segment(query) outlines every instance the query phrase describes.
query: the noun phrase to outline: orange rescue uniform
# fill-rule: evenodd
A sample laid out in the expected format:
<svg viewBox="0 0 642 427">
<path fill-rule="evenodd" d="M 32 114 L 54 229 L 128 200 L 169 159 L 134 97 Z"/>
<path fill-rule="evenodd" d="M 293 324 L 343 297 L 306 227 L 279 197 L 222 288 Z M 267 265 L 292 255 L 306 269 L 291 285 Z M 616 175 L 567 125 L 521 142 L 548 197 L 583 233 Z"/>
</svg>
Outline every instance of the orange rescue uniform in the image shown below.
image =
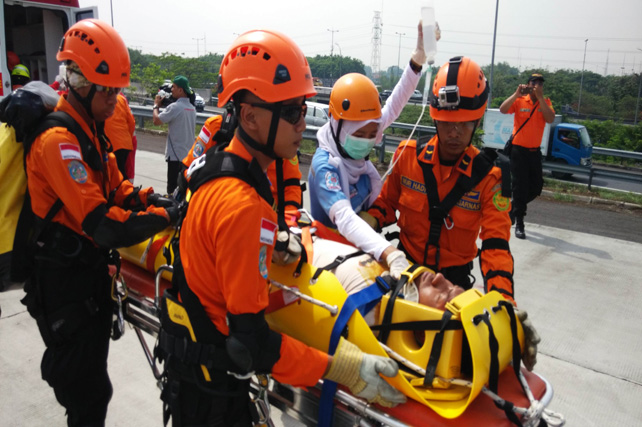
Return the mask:
<svg viewBox="0 0 642 427">
<path fill-rule="evenodd" d="M 128 242 L 141 232 L 141 240 L 154 234 L 150 228 L 160 231 L 169 225 L 169 218 L 164 208 L 149 206 L 145 210 L 134 212 L 122 207 L 136 191 L 131 183 L 124 179 L 118 169 L 115 156 L 111 153 L 101 156 L 103 172 L 92 169 L 82 157 L 80 144 L 74 134 L 63 127 L 54 127 L 44 132 L 35 140 L 27 157 L 27 171 L 29 191 L 34 214 L 43 219 L 59 197 L 64 204 L 63 208 L 53 217 L 53 222 L 60 223 L 78 234 L 91 238 L 91 233 L 97 224 L 110 224 L 113 229 L 112 239 L 124 242 L 121 247 L 138 242 Z M 64 111 L 76 121 L 88 136 L 100 154 L 101 151 L 99 141 L 92 130 L 68 102 L 61 96 L 54 111 Z M 141 203 L 147 206 L 147 196 L 154 191 L 151 187 L 137 192 Z M 144 225 L 140 220 L 142 216 L 148 216 Z M 87 234 L 85 229 L 88 224 L 93 225 Z"/>
<path fill-rule="evenodd" d="M 302 206 L 302 192 L 300 184 L 301 174 L 299 167 L 298 157 L 295 156 L 293 159 L 282 159 L 283 169 L 285 212 L 295 214 Z M 221 128 L 222 120 L 222 116 L 216 115 L 207 119 L 188 154 L 183 160 L 183 164 L 188 168 L 193 161 L 207 152 L 208 149 L 217 143 L 213 138 L 216 133 Z M 267 172 L 267 176 L 271 184 L 271 190 L 275 201 L 278 200 L 276 184 L 276 162 L 272 162 L 268 168 Z"/>
<path fill-rule="evenodd" d="M 540 147 L 543 133 L 546 122 L 541 111 L 541 106 L 538 104 L 537 110 L 514 138 L 513 144 L 529 148 L 536 148 Z M 514 122 L 513 135 L 531 115 L 534 104 L 529 94 L 516 99 L 508 111 L 508 114 L 514 114 Z M 554 112 L 550 99 L 546 98 L 546 103 Z"/>
<path fill-rule="evenodd" d="M 471 145 L 465 151 L 453 167 L 441 165 L 438 159 L 438 139 L 435 135 L 417 157 L 415 140 L 403 141 L 398 148 L 394 157 L 399 159 L 378 197 L 368 212 L 376 218 L 381 227 L 397 222 L 400 229 L 400 241 L 410 257 L 418 262 L 422 262 L 430 230 L 429 207 L 422 169 L 418 162 L 434 165 L 433 171 L 438 187 L 440 201 L 451 191 L 460 175 L 471 176 L 473 158 L 479 154 L 479 150 Z M 462 197 L 449 213 L 439 239 L 440 253 L 439 268 L 465 265 L 476 258 L 478 250 L 476 242 L 479 235 L 483 242 L 492 239 L 499 239 L 508 245 L 511 224 L 509 216 L 510 200 L 501 195 L 501 170 L 494 166 L 480 183 Z M 513 258 L 508 250 L 491 248 L 484 250 L 481 256 L 481 265 L 487 291 L 498 290 L 508 298 L 513 300 Z M 431 245 L 426 258 L 426 265 L 435 264 L 436 249 Z"/>
<path fill-rule="evenodd" d="M 131 151 L 133 148 L 133 137 L 135 130 L 135 120 L 129 106 L 126 98 L 120 93 L 117 98 L 117 103 L 113 115 L 105 121 L 105 125 L 104 130 L 112 145 L 114 151 L 122 149 Z"/>
<path fill-rule="evenodd" d="M 203 184 L 192 196 L 187 214 L 181 230 L 180 252 L 186 280 L 190 288 L 198 297 L 218 331 L 229 336 L 229 329 L 226 319 L 227 313 L 233 314 L 258 313 L 268 307 L 268 271 L 276 238 L 277 216 L 274 210 L 250 185 L 239 179 L 231 177 L 222 177 Z M 280 357 L 273 367 L 272 374 L 276 380 L 296 386 L 314 386 L 322 376 L 328 364 L 328 355 L 283 334 L 280 351 Z M 252 157 L 236 136 L 225 150 L 250 161 Z"/>
</svg>

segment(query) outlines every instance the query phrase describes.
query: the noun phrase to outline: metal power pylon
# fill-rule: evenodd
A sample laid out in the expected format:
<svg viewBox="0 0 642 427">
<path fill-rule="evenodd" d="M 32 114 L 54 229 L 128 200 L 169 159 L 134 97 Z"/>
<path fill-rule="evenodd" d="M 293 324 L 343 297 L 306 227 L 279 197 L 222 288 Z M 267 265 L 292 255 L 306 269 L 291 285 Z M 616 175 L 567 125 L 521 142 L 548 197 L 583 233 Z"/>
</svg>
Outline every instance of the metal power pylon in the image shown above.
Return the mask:
<svg viewBox="0 0 642 427">
<path fill-rule="evenodd" d="M 371 66 L 373 77 L 377 78 L 381 67 L 381 53 L 382 31 L 382 26 L 381 11 L 374 11 L 373 26 L 372 47 Z"/>
</svg>

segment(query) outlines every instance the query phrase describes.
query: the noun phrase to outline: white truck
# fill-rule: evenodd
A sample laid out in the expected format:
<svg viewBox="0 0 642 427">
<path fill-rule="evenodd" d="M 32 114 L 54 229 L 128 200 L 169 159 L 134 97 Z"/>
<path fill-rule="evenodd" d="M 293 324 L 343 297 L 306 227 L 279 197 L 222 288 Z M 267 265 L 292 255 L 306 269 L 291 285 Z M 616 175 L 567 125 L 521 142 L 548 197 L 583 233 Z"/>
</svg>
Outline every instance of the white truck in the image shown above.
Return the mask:
<svg viewBox="0 0 642 427">
<path fill-rule="evenodd" d="M 60 63 L 56 59 L 58 48 L 63 35 L 70 26 L 81 20 L 98 16 L 96 7 L 81 8 L 76 0 L 34 0 L 30 1 L 14 0 L 3 0 L 0 10 L 0 17 L 3 24 L 3 29 L 0 33 L 0 99 L 11 93 L 11 73 L 8 66 L 7 52 L 12 51 L 20 58 L 20 63 L 26 66 L 29 70 L 32 80 L 39 80 L 51 84 L 58 73 Z"/>
<path fill-rule="evenodd" d="M 556 115 L 552 124 L 546 124 L 541 141 L 541 148 L 543 159 L 547 161 L 553 161 L 570 165 L 591 167 L 592 145 L 586 126 L 568 123 L 562 123 L 562 115 Z M 514 114 L 503 114 L 497 109 L 488 109 L 484 117 L 483 128 L 484 132 L 483 139 L 484 146 L 499 150 L 503 149 L 506 142 L 509 138 L 513 131 Z M 566 174 L 554 173 L 554 175 L 568 175 Z"/>
</svg>

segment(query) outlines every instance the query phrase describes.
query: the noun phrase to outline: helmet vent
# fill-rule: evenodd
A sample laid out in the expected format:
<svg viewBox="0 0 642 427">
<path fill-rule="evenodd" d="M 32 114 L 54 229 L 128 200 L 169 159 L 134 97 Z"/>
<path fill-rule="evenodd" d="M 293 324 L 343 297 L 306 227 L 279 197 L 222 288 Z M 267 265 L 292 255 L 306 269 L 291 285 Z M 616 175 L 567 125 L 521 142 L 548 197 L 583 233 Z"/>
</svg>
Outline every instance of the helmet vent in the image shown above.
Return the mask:
<svg viewBox="0 0 642 427">
<path fill-rule="evenodd" d="M 284 65 L 280 64 L 279 64 L 276 69 L 274 78 L 273 83 L 274 85 L 285 83 L 291 80 L 291 78 L 288 70 Z"/>
<path fill-rule="evenodd" d="M 263 57 L 263 59 L 267 61 L 271 59 L 271 56 L 266 52 L 264 52 Z"/>
<path fill-rule="evenodd" d="M 345 98 L 342 102 L 342 109 L 345 111 L 349 110 L 350 106 L 350 100 L 346 99 Z"/>
</svg>

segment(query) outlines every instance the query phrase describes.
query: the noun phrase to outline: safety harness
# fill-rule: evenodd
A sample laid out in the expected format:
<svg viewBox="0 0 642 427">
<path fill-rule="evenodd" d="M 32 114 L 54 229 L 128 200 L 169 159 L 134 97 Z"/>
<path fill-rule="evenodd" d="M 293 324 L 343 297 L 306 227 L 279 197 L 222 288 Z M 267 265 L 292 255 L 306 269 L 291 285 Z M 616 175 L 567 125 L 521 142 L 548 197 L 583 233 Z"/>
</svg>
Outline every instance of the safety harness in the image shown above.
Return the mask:
<svg viewBox="0 0 642 427">
<path fill-rule="evenodd" d="M 439 241 L 443 227 L 452 227 L 452 223 L 448 226 L 447 219 L 452 208 L 457 204 L 464 194 L 470 191 L 483 180 L 491 170 L 497 158 L 497 154 L 494 150 L 485 148 L 476 156 L 472 159 L 465 153 L 462 163 L 472 162 L 470 177 L 460 174 L 452 190 L 441 200 L 439 196 L 437 183 L 433 171 L 433 165 L 420 161 L 420 156 L 430 137 L 418 140 L 416 149 L 417 155 L 417 161 L 422 170 L 429 207 L 429 216 L 430 224 L 429 235 L 424 250 L 422 264 L 436 271 L 440 271 L 440 250 Z M 431 246 L 435 248 L 435 261 L 432 265 L 427 263 L 428 251 Z M 502 180 L 502 194 L 506 194 L 510 187 Z M 505 171 L 501 170 L 503 177 Z"/>
<path fill-rule="evenodd" d="M 167 425 L 170 414 L 180 426 L 179 394 L 181 380 L 196 384 L 199 389 L 214 396 L 238 396 L 248 392 L 246 380 L 255 373 L 252 369 L 256 369 L 257 373 L 268 373 L 279 358 L 281 335 L 270 331 L 264 319 L 264 313 L 233 316 L 228 314 L 230 329 L 253 330 L 266 337 L 259 344 L 264 349 L 261 360 L 252 360 L 244 350 L 242 341 L 223 334 L 215 327 L 197 296 L 190 288 L 185 277 L 179 250 L 180 231 L 192 196 L 201 186 L 212 180 L 224 177 L 233 177 L 248 183 L 270 206 L 274 202 L 267 177 L 255 159 L 249 162 L 232 153 L 224 151 L 226 143 L 210 148 L 207 153 L 194 161 L 188 171 L 188 182 L 189 192 L 179 206 L 180 214 L 171 246 L 174 254 L 172 287 L 166 290 L 161 302 L 161 325 L 158 344 L 155 350 L 155 358 L 166 363 L 162 381 L 164 385 L 161 397 L 164 402 L 164 420 Z M 169 262 L 172 256 L 166 253 Z"/>
</svg>

